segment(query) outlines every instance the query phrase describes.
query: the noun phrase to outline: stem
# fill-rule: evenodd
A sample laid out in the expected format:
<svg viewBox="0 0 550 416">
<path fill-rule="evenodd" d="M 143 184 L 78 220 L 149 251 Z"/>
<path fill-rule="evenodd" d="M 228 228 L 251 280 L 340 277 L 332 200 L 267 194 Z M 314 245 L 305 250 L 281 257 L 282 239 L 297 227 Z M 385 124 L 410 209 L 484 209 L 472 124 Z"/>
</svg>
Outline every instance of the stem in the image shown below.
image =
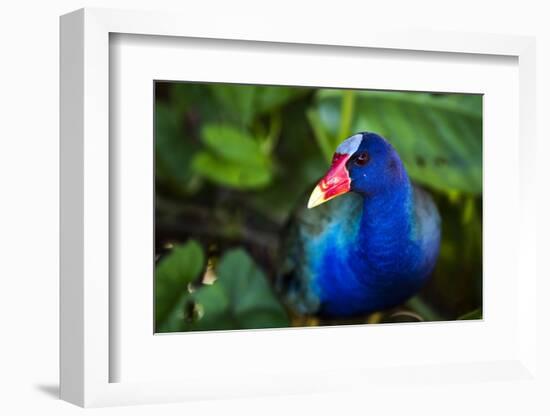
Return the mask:
<svg viewBox="0 0 550 416">
<path fill-rule="evenodd" d="M 258 219 L 258 213 L 248 212 L 246 218 L 236 218 L 227 212 L 196 204 L 185 204 L 156 197 L 156 238 L 160 240 L 185 239 L 190 236 L 203 237 L 232 242 L 240 241 L 251 246 L 259 247 L 271 253 L 275 253 L 278 246 L 278 227 L 274 224 L 269 224 L 269 228 L 261 229 L 250 225 L 250 218 Z"/>
<path fill-rule="evenodd" d="M 262 145 L 262 149 L 266 154 L 270 155 L 277 144 L 279 139 L 282 127 L 282 120 L 281 115 L 279 111 L 275 111 L 270 114 L 269 125 L 269 129 L 267 137 Z"/>
<path fill-rule="evenodd" d="M 313 128 L 314 136 L 324 156 L 328 163 L 330 163 L 332 159 L 333 153 L 336 146 L 333 146 L 329 137 L 324 130 L 321 123 L 318 113 L 314 110 L 308 110 L 307 113 L 307 117 L 311 127 Z"/>
<path fill-rule="evenodd" d="M 354 107 L 355 99 L 355 95 L 353 90 L 346 90 L 343 92 L 342 99 L 341 116 L 339 133 L 338 136 L 338 141 L 341 142 L 349 136 L 351 132 L 351 127 L 353 116 Z"/>
<path fill-rule="evenodd" d="M 422 317 L 426 321 L 438 321 L 443 319 L 434 309 L 422 300 L 419 296 L 415 296 L 408 301 L 406 305 L 412 309 Z"/>
</svg>

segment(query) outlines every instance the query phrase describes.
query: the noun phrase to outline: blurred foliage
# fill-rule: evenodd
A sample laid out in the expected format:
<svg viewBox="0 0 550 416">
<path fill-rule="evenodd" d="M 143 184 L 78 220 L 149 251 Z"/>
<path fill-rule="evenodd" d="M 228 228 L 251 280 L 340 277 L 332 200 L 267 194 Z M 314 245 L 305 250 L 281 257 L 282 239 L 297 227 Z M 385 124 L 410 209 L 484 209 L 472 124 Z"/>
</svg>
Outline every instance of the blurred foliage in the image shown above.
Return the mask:
<svg viewBox="0 0 550 416">
<path fill-rule="evenodd" d="M 156 82 L 155 87 L 155 148 L 156 220 L 155 239 L 157 260 L 155 288 L 156 330 L 160 332 L 224 329 L 279 327 L 289 325 L 286 313 L 272 292 L 269 282 L 274 276 L 280 232 L 299 200 L 325 172 L 334 150 L 343 139 L 358 131 L 374 131 L 386 137 L 397 149 L 411 177 L 431 192 L 441 212 L 443 225 L 440 257 L 433 277 L 421 293 L 399 308 L 349 322 L 389 322 L 417 320 L 475 319 L 481 318 L 482 267 L 482 100 L 480 95 L 348 90 L 241 85 Z M 308 323 L 293 321 L 294 326 Z"/>
<path fill-rule="evenodd" d="M 228 250 L 223 256 L 216 267 L 210 265 L 204 274 L 204 254 L 198 243 L 194 239 L 181 246 L 175 247 L 159 264 L 156 271 L 156 314 L 155 318 L 157 332 L 170 332 L 196 330 L 244 329 L 288 326 L 289 322 L 285 310 L 274 295 L 266 276 L 243 249 Z"/>
<path fill-rule="evenodd" d="M 479 308 L 475 310 L 467 313 L 458 318 L 458 319 L 463 320 L 474 320 L 481 319 L 482 317 L 482 312 L 481 308 Z"/>
<path fill-rule="evenodd" d="M 273 174 L 271 161 L 268 153 L 262 146 L 262 142 L 256 139 L 249 134 L 229 125 L 217 124 L 208 124 L 203 127 L 201 136 L 207 150 L 198 152 L 193 159 L 192 169 L 200 175 L 222 185 L 239 189 L 252 189 L 265 187 L 271 182 Z"/>
</svg>

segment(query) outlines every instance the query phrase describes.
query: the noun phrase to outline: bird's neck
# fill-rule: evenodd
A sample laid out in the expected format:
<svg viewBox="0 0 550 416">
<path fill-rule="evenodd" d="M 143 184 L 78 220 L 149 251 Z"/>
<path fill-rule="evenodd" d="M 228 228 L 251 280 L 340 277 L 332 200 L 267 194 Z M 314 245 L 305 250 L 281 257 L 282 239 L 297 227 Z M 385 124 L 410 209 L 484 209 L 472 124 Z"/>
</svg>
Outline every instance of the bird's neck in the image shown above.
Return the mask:
<svg viewBox="0 0 550 416">
<path fill-rule="evenodd" d="M 368 269 L 370 275 L 381 275 L 386 276 L 399 274 L 403 270 L 408 270 L 411 265 L 407 264 L 414 258 L 415 245 L 413 241 L 414 223 L 413 190 L 412 185 L 408 179 L 396 187 L 376 196 L 363 195 L 363 210 L 359 229 L 357 234 L 354 255 L 358 262 L 358 266 Z"/>
</svg>

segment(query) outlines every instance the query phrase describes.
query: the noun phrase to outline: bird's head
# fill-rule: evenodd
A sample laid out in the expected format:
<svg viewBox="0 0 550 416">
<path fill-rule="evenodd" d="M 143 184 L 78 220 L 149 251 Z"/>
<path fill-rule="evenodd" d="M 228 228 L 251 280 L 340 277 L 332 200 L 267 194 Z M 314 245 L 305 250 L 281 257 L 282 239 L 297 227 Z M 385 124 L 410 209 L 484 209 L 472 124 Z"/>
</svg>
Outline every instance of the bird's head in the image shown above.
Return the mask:
<svg viewBox="0 0 550 416">
<path fill-rule="evenodd" d="M 404 167 L 395 149 L 382 137 L 373 133 L 364 132 L 355 134 L 344 141 L 339 145 L 334 154 L 331 166 L 326 174 L 319 182 L 311 194 L 308 204 L 308 208 L 312 208 L 338 196 L 351 191 L 362 194 L 368 198 L 384 192 L 390 192 L 400 185 L 409 180 Z"/>
</svg>

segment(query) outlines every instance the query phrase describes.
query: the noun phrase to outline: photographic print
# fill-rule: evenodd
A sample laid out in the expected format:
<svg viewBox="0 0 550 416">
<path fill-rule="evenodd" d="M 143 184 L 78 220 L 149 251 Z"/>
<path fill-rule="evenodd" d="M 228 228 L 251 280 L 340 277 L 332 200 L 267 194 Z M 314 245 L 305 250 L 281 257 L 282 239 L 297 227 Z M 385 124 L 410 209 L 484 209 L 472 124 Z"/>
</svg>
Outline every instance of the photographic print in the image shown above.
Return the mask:
<svg viewBox="0 0 550 416">
<path fill-rule="evenodd" d="M 465 320 L 482 318 L 482 96 L 477 94 L 367 90 L 213 83 L 156 81 L 154 106 L 155 208 L 155 329 L 156 333 Z"/>
</svg>

